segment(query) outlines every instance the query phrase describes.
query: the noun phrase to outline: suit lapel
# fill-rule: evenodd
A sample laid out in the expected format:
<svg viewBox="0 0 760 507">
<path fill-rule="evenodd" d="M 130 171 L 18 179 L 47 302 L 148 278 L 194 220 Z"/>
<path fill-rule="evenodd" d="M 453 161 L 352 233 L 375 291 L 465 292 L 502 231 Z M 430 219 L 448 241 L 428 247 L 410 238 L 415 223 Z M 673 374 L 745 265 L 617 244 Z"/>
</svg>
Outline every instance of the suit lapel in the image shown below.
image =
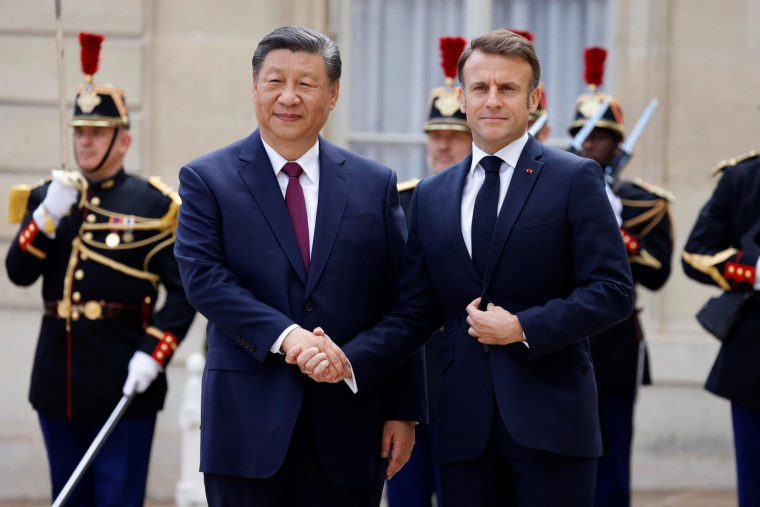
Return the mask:
<svg viewBox="0 0 760 507">
<path fill-rule="evenodd" d="M 519 215 L 541 171 L 543 164 L 537 160 L 542 154 L 542 145 L 531 136 L 530 136 L 521 154 L 511 180 L 510 185 L 497 219 L 490 247 L 483 283 L 484 290 L 488 287 L 491 277 L 500 258 L 501 253 Z"/>
<path fill-rule="evenodd" d="M 343 165 L 345 159 L 335 147 L 324 141 L 320 136 L 320 167 L 318 201 L 318 207 L 311 258 L 311 264 L 304 297 L 308 297 L 315 286 L 325 266 L 337 234 L 348 198 L 351 179 L 351 174 Z"/>
<path fill-rule="evenodd" d="M 472 151 L 468 156 L 458 164 L 457 169 L 448 173 L 446 184 L 446 198 L 444 199 L 446 228 L 455 250 L 467 269 L 477 282 L 481 284 L 481 278 L 474 265 L 464 242 L 461 225 L 461 205 L 464 183 L 472 162 Z"/>
<path fill-rule="evenodd" d="M 263 145 L 257 128 L 246 140 L 241 151 L 240 158 L 245 163 L 239 170 L 239 174 L 250 192 L 253 196 L 275 235 L 281 247 L 304 285 L 307 283 L 307 277 L 297 238 L 278 182 L 269 158 Z"/>
</svg>

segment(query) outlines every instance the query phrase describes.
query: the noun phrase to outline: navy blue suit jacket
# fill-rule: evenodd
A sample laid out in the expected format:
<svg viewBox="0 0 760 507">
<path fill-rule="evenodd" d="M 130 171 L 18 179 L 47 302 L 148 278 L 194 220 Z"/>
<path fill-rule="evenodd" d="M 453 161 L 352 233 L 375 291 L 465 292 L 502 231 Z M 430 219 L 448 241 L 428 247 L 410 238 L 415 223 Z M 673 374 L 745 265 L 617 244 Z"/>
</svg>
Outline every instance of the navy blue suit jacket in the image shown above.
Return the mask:
<svg viewBox="0 0 760 507">
<path fill-rule="evenodd" d="M 351 362 L 361 390 L 377 383 L 421 346 L 443 319 L 444 323 L 444 349 L 437 419 L 436 460 L 440 463 L 475 460 L 482 454 L 488 441 L 495 399 L 505 424 L 517 442 L 525 446 L 570 456 L 600 456 L 603 452 L 603 425 L 587 337 L 629 316 L 633 308 L 633 287 L 628 259 L 613 212 L 606 197 L 601 168 L 595 163 L 542 145 L 530 137 L 520 157 L 497 220 L 484 278 L 477 273 L 462 237 L 460 207 L 465 177 L 471 166 L 471 156 L 441 173 L 423 180 L 415 190 L 401 287 L 400 306 L 371 331 L 360 335 L 343 348 Z M 466 306 L 480 295 L 518 316 L 531 348 L 520 343 L 486 347 L 468 334 Z"/>
<path fill-rule="evenodd" d="M 399 207 L 395 173 L 384 166 L 320 140 L 319 200 L 309 274 L 305 269 L 292 223 L 273 169 L 257 130 L 245 139 L 195 160 L 180 169 L 180 194 L 182 199 L 175 251 L 189 302 L 208 319 L 208 356 L 203 380 L 201 472 L 259 478 L 271 477 L 283 463 L 304 396 L 310 396 L 311 416 L 324 471 L 332 482 L 341 486 L 369 485 L 383 480 L 386 462 L 380 458 L 381 431 L 385 420 L 409 420 L 425 422 L 427 418 L 423 357 L 420 353 L 385 381 L 362 386 L 358 397 L 344 384 L 316 384 L 269 349 L 283 330 L 295 323 L 308 330 L 321 326 L 339 346 L 374 325 L 398 302 L 398 282 L 406 232 L 403 213 Z"/>
</svg>

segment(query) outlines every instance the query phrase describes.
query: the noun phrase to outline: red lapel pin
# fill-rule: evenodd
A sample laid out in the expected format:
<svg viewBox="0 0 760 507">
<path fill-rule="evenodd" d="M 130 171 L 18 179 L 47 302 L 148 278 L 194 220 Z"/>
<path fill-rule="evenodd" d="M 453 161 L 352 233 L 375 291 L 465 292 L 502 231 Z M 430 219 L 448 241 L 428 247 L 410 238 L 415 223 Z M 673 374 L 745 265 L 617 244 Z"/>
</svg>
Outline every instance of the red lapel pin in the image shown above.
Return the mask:
<svg viewBox="0 0 760 507">
<path fill-rule="evenodd" d="M 525 170 L 527 171 L 526 172 L 530 174 L 531 173 L 534 171 L 530 168 L 529 168 Z"/>
</svg>

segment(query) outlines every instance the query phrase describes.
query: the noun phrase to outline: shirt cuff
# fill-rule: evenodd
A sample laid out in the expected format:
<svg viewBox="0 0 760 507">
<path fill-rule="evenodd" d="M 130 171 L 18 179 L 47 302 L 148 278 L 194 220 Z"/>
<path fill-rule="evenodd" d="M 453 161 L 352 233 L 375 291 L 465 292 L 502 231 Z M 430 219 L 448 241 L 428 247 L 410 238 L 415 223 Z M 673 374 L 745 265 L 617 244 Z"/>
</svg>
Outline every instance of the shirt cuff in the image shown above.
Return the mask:
<svg viewBox="0 0 760 507">
<path fill-rule="evenodd" d="M 287 335 L 293 330 L 301 327 L 296 324 L 292 324 L 285 329 L 279 336 L 270 349 L 270 353 L 280 354 L 282 355 L 281 347 L 282 343 Z"/>
<path fill-rule="evenodd" d="M 756 267 L 756 278 L 754 286 L 754 289 L 760 291 L 760 259 L 759 257 Z"/>
<path fill-rule="evenodd" d="M 351 368 L 352 376 L 351 378 L 345 378 L 344 381 L 355 395 L 358 391 L 358 384 L 355 377 L 356 373 L 351 366 L 351 364 L 349 360 L 349 368 Z"/>
<path fill-rule="evenodd" d="M 522 342 L 527 348 L 531 348 L 530 347 L 527 341 L 527 338 L 524 331 L 522 333 L 522 337 L 524 341 Z"/>
</svg>

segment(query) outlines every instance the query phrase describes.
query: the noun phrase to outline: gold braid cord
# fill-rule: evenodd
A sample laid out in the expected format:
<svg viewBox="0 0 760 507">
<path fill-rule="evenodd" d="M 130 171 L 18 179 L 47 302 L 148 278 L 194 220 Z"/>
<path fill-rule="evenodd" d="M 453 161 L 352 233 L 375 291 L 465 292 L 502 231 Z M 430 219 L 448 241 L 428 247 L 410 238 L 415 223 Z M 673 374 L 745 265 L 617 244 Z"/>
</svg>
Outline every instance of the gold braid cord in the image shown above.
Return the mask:
<svg viewBox="0 0 760 507">
<path fill-rule="evenodd" d="M 73 242 L 78 245 L 78 248 L 86 259 L 92 260 L 129 276 L 149 281 L 156 287 L 160 279 L 159 275 L 150 272 L 137 269 L 118 262 L 103 255 L 95 252 L 84 246 L 77 237 Z"/>
<path fill-rule="evenodd" d="M 695 269 L 710 276 L 716 283 L 720 287 L 726 291 L 732 291 L 731 286 L 719 271 L 716 265 L 726 261 L 739 251 L 735 248 L 728 249 L 713 255 L 695 254 L 687 252 L 683 253 L 683 260 Z"/>
</svg>

